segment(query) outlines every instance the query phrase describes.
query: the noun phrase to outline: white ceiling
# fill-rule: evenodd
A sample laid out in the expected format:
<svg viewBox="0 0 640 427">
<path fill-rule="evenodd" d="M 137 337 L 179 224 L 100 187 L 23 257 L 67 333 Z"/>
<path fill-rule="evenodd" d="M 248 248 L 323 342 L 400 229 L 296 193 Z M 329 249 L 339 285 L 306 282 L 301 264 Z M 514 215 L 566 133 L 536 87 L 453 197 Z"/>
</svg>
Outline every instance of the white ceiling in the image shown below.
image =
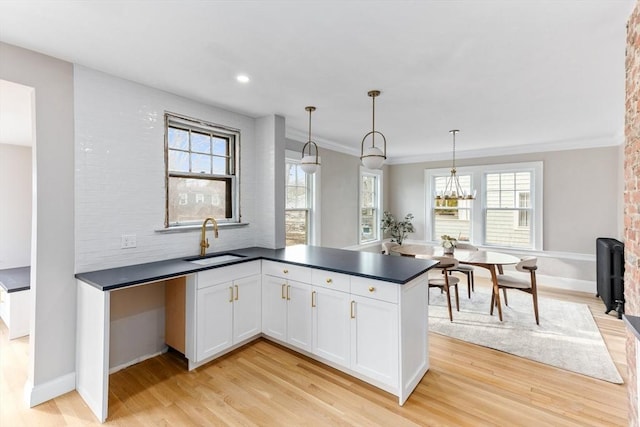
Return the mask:
<svg viewBox="0 0 640 427">
<path fill-rule="evenodd" d="M 376 129 L 385 134 L 391 162 L 450 158 L 451 147 L 450 129 L 460 129 L 456 142 L 459 157 L 619 144 L 623 141 L 625 26 L 635 0 L 551 0 L 371 1 L 349 0 L 248 1 L 144 0 L 116 1 L 4 1 L 0 1 L 0 40 L 181 95 L 255 117 L 278 113 L 286 118 L 287 136 L 306 141 L 308 114 L 303 107 L 314 104 L 312 138 L 321 146 L 359 154 L 361 138 L 371 130 L 371 88 L 383 91 L 376 101 Z M 234 79 L 239 72 L 249 74 L 251 83 L 243 85 Z"/>
</svg>

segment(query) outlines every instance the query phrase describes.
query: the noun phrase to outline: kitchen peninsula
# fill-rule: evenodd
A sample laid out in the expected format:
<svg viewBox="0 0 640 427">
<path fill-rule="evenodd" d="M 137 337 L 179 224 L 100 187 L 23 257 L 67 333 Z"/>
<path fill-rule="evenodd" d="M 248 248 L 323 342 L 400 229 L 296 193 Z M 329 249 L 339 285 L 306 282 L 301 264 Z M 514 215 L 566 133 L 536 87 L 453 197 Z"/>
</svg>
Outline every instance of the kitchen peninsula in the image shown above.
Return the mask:
<svg viewBox="0 0 640 427">
<path fill-rule="evenodd" d="M 167 335 L 165 342 L 185 354 L 191 370 L 261 336 L 315 359 L 398 396 L 399 403 L 403 404 L 429 368 L 427 322 L 427 271 L 436 264 L 430 260 L 385 256 L 380 254 L 300 245 L 283 249 L 246 248 L 200 257 L 182 258 L 76 274 L 78 282 L 78 312 L 76 388 L 100 421 L 105 421 L 108 414 L 108 390 L 111 349 L 110 344 L 111 294 L 132 287 L 165 281 L 184 291 L 177 294 L 183 318 L 176 321 L 169 314 L 169 306 L 174 304 L 173 296 L 167 296 L 167 324 L 177 324 L 184 337 L 172 343 Z"/>
</svg>

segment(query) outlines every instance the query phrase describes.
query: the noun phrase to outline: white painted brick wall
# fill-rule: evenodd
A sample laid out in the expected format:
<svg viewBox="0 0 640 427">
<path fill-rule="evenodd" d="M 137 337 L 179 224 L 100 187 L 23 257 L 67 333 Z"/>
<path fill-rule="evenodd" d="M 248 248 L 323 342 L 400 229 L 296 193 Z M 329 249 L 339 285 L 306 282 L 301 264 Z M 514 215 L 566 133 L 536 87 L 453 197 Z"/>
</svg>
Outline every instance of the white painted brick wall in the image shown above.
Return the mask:
<svg viewBox="0 0 640 427">
<path fill-rule="evenodd" d="M 199 254 L 200 230 L 178 233 L 160 233 L 155 230 L 163 229 L 165 204 L 164 182 L 164 112 L 168 111 L 239 129 L 241 133 L 241 202 L 243 222 L 253 223 L 255 219 L 256 207 L 253 195 L 262 192 L 257 186 L 255 150 L 255 121 L 250 117 L 216 108 L 165 92 L 79 66 L 74 69 L 76 197 L 75 213 L 76 271 L 82 272 Z M 242 247 L 254 246 L 263 232 L 255 224 L 244 227 L 221 229 L 219 239 L 214 239 L 210 231 L 211 252 Z M 137 248 L 120 249 L 122 234 L 136 234 Z M 258 185 L 267 186 L 263 179 Z"/>
</svg>

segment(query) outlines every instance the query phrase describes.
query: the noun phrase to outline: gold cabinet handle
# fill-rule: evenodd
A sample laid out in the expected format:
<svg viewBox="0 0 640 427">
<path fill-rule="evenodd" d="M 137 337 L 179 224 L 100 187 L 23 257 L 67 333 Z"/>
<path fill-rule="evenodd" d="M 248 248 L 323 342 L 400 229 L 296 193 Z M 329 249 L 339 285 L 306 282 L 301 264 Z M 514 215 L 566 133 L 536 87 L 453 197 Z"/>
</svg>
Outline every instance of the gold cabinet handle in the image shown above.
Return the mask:
<svg viewBox="0 0 640 427">
<path fill-rule="evenodd" d="M 375 287 L 371 286 L 368 288 L 369 292 L 373 292 L 375 291 Z"/>
<path fill-rule="evenodd" d="M 290 300 L 290 290 L 291 286 L 289 285 L 287 285 L 287 298 L 285 299 Z"/>
<path fill-rule="evenodd" d="M 288 270 L 287 269 L 283 269 L 283 273 L 286 274 L 288 274 Z"/>
<path fill-rule="evenodd" d="M 355 318 L 355 301 L 352 300 L 350 306 L 350 318 L 353 319 Z"/>
<path fill-rule="evenodd" d="M 315 302 L 316 296 L 316 291 L 312 291 L 312 293 L 311 304 L 312 308 L 316 307 L 316 300 Z"/>
<path fill-rule="evenodd" d="M 327 284 L 331 284 L 332 283 L 332 279 L 331 278 L 327 278 L 326 281 Z"/>
<path fill-rule="evenodd" d="M 282 284 L 281 291 L 281 297 L 282 299 L 286 299 L 285 292 L 286 284 Z"/>
<path fill-rule="evenodd" d="M 239 289 L 238 285 L 234 285 L 235 289 L 235 300 L 238 300 L 239 298 Z"/>
<path fill-rule="evenodd" d="M 233 288 L 231 287 L 229 287 L 230 293 L 230 297 L 229 302 L 233 302 Z"/>
</svg>

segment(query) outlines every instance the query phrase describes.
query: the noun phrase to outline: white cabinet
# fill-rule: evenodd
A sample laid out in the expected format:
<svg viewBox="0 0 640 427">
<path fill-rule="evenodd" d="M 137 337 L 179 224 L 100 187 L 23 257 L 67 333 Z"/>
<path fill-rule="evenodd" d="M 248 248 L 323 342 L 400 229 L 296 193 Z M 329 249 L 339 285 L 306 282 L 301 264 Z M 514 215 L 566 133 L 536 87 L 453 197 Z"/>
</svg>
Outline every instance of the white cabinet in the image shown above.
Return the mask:
<svg viewBox="0 0 640 427">
<path fill-rule="evenodd" d="M 232 283 L 228 282 L 198 290 L 197 294 L 196 313 L 196 360 L 200 361 L 212 356 L 224 350 L 233 344 L 232 330 L 233 324 L 233 290 Z"/>
<path fill-rule="evenodd" d="M 312 352 L 318 356 L 348 368 L 350 364 L 350 294 L 322 287 L 314 287 L 312 293 L 313 336 Z"/>
<path fill-rule="evenodd" d="M 311 323 L 311 288 L 309 284 L 289 279 L 293 277 L 311 280 L 309 269 L 285 264 L 263 261 L 263 285 L 262 308 L 262 329 L 264 334 L 268 336 L 307 351 L 311 351 L 312 334 Z"/>
<path fill-rule="evenodd" d="M 390 386 L 397 387 L 398 381 L 398 308 L 396 304 L 357 295 L 352 295 L 351 310 L 351 369 Z"/>
<path fill-rule="evenodd" d="M 259 273 L 259 263 L 249 263 L 241 269 L 236 266 L 224 267 L 204 271 L 197 274 L 197 290 L 195 294 L 195 362 L 203 361 L 228 349 L 234 345 L 260 334 L 261 330 L 261 277 Z M 248 274 L 252 274 L 246 277 L 240 277 Z"/>
</svg>

